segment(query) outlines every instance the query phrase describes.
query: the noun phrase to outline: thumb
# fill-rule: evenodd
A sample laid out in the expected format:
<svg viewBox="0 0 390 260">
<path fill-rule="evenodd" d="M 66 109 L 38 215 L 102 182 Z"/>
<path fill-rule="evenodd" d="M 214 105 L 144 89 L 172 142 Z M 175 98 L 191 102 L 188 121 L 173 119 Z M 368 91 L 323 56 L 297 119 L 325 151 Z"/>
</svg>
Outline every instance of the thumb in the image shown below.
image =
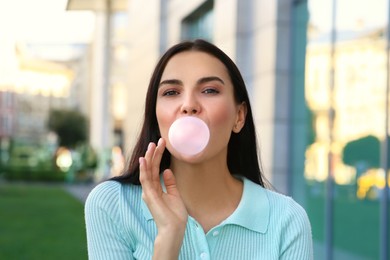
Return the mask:
<svg viewBox="0 0 390 260">
<path fill-rule="evenodd" d="M 166 169 L 163 173 L 163 178 L 167 193 L 171 195 L 178 196 L 180 196 L 179 192 L 176 185 L 176 181 L 175 177 L 170 169 Z"/>
</svg>

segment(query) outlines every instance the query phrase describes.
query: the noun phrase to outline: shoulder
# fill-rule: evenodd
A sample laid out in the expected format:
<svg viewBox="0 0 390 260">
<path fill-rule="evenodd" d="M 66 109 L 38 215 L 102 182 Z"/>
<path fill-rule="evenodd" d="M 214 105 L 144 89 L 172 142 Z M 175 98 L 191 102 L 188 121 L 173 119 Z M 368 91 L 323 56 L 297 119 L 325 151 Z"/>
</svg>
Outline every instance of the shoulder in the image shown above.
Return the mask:
<svg viewBox="0 0 390 260">
<path fill-rule="evenodd" d="M 86 201 L 85 206 L 86 210 L 89 208 L 99 208 L 107 210 L 111 210 L 115 207 L 120 207 L 124 203 L 126 199 L 130 199 L 135 197 L 133 196 L 140 192 L 140 187 L 130 184 L 123 184 L 119 182 L 111 180 L 109 180 L 101 183 L 96 186 L 89 194 Z"/>
<path fill-rule="evenodd" d="M 247 179 L 244 179 L 246 192 L 249 194 L 246 197 L 250 199 L 252 204 L 263 203 L 263 210 L 270 210 L 270 218 L 282 218 L 286 216 L 286 214 L 294 216 L 296 215 L 304 218 L 307 217 L 306 212 L 303 207 L 299 204 L 291 197 L 270 189 L 261 186 Z"/>
<path fill-rule="evenodd" d="M 271 190 L 266 190 L 270 203 L 271 212 L 270 217 L 270 223 L 275 234 L 279 234 L 280 244 L 281 245 L 280 250 L 285 257 L 282 259 L 313 259 L 312 244 L 312 233 L 310 221 L 304 208 L 291 197 Z"/>
<path fill-rule="evenodd" d="M 284 216 L 290 218 L 298 218 L 303 220 L 304 221 L 308 220 L 307 214 L 304 208 L 297 202 L 291 197 L 271 190 L 266 189 L 266 192 L 272 206 L 271 207 L 274 212 L 274 214 L 278 214 L 280 213 Z"/>
<path fill-rule="evenodd" d="M 89 194 L 86 201 L 86 205 L 97 204 L 103 204 L 106 202 L 111 202 L 116 200 L 117 199 L 121 189 L 121 184 L 115 181 L 105 181 L 95 186 Z"/>
<path fill-rule="evenodd" d="M 284 234 L 284 236 L 299 237 L 305 237 L 310 240 L 311 234 L 311 224 L 305 209 L 291 197 L 271 190 L 266 190 L 267 196 L 270 202 L 270 221 L 275 229 Z"/>
<path fill-rule="evenodd" d="M 301 205 L 295 201 L 292 197 L 278 192 L 273 190 L 265 189 L 267 196 L 269 199 L 271 204 L 278 208 L 286 210 L 286 209 L 296 211 L 305 212 L 305 211 Z"/>
<path fill-rule="evenodd" d="M 249 191 L 251 199 L 252 200 L 256 197 L 255 201 L 252 203 L 258 204 L 262 204 L 262 211 L 267 211 L 268 215 L 269 223 L 273 226 L 278 226 L 280 227 L 288 225 L 291 223 L 298 223 L 303 228 L 310 228 L 309 220 L 306 212 L 304 208 L 291 197 L 283 194 L 276 191 L 265 188 L 248 180 L 244 180 L 247 185 L 247 190 Z"/>
</svg>

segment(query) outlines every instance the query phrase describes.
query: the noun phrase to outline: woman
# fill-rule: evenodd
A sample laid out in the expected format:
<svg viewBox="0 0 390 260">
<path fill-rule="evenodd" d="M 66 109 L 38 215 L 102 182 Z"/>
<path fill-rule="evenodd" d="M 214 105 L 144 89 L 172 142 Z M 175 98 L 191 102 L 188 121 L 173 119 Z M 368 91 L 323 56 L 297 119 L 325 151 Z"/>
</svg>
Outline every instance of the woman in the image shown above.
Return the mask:
<svg viewBox="0 0 390 260">
<path fill-rule="evenodd" d="M 258 160 L 256 134 L 249 100 L 244 81 L 237 67 L 226 54 L 212 44 L 202 40 L 191 42 L 182 42 L 169 49 L 159 61 L 151 78 L 147 94 L 143 127 L 126 172 L 122 175 L 100 184 L 89 195 L 85 208 L 89 258 L 94 259 L 280 259 L 312 259 L 311 227 L 304 209 L 288 197 L 266 189 Z M 183 154 L 173 147 L 168 136 L 169 129 L 175 120 L 187 116 L 196 117 L 205 122 L 210 132 L 209 141 L 205 149 L 194 155 Z"/>
</svg>

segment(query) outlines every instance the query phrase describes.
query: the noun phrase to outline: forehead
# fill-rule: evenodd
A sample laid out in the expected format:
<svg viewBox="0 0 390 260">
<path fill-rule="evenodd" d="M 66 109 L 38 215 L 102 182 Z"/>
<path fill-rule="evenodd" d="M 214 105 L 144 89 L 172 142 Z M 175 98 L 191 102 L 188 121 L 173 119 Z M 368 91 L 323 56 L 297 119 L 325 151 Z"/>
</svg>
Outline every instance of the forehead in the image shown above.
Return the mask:
<svg viewBox="0 0 390 260">
<path fill-rule="evenodd" d="M 217 58 L 207 53 L 199 51 L 186 51 L 177 54 L 172 57 L 168 62 L 163 72 L 161 81 L 168 78 L 179 78 L 189 76 L 214 76 L 218 76 L 225 79 L 231 81 L 227 70 L 224 64 Z"/>
</svg>

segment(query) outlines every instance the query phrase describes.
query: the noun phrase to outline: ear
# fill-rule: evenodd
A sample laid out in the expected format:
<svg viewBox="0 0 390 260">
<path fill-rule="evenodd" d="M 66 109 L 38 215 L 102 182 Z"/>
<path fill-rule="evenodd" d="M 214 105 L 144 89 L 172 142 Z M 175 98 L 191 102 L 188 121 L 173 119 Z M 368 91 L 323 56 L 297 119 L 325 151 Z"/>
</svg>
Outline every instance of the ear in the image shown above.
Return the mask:
<svg viewBox="0 0 390 260">
<path fill-rule="evenodd" d="M 235 133 L 239 133 L 245 124 L 245 121 L 247 113 L 247 106 L 245 102 L 243 102 L 237 106 L 237 115 L 235 123 L 233 127 L 233 132 Z"/>
</svg>

